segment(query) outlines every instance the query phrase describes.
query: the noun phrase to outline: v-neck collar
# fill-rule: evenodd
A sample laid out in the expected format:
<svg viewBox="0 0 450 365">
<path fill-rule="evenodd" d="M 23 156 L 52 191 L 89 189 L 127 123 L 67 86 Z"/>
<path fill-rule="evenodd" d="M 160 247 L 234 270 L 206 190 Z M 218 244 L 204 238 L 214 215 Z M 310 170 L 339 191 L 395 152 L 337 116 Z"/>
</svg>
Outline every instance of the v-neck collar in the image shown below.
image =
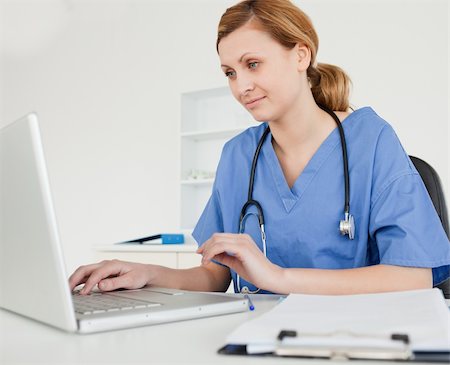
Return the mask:
<svg viewBox="0 0 450 365">
<path fill-rule="evenodd" d="M 279 161 L 272 144 L 272 135 L 270 131 L 262 147 L 262 153 L 268 165 L 272 175 L 274 183 L 278 192 L 280 198 L 287 213 L 289 213 L 301 198 L 314 177 L 320 169 L 322 165 L 328 158 L 333 151 L 340 143 L 339 131 L 337 127 L 332 130 L 319 147 L 295 181 L 290 189 L 283 172 Z M 348 116 L 342 121 L 342 125 L 357 112 L 355 111 Z"/>
</svg>

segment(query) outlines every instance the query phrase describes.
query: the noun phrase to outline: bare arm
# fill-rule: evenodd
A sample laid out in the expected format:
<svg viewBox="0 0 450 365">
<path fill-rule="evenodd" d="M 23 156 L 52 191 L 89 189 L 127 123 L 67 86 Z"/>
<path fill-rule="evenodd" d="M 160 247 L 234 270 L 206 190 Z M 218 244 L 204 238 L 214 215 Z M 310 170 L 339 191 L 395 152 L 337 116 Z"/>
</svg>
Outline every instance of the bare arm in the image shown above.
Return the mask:
<svg viewBox="0 0 450 365">
<path fill-rule="evenodd" d="M 432 288 L 432 270 L 427 268 L 402 267 L 398 266 L 384 265 L 379 265 L 359 268 L 340 270 L 308 269 L 281 269 L 275 277 L 279 275 L 278 284 L 274 283 L 271 285 L 277 292 L 286 293 L 327 294 L 327 295 L 344 294 L 357 294 L 407 290 L 427 288 Z"/>
<path fill-rule="evenodd" d="M 231 276 L 228 268 L 212 263 L 208 264 L 210 265 L 195 267 L 188 269 L 173 269 L 160 266 L 158 276 L 161 278 L 160 281 L 155 280 L 151 285 L 164 287 L 198 291 L 226 291 L 231 281 Z"/>
<path fill-rule="evenodd" d="M 69 278 L 69 285 L 71 290 L 81 284 L 85 284 L 80 294 L 87 294 L 97 285 L 100 290 L 105 291 L 109 291 L 121 288 L 130 289 L 134 289 L 143 287 L 147 285 L 190 290 L 205 291 L 224 291 L 227 289 L 231 279 L 229 269 L 213 263 L 199 267 L 181 270 L 177 269 L 172 269 L 157 265 L 135 263 L 116 260 L 107 260 L 99 263 L 79 267 Z"/>
<path fill-rule="evenodd" d="M 259 288 L 278 293 L 338 294 L 371 293 L 426 288 L 432 288 L 432 270 L 428 268 L 419 268 L 388 265 L 377 265 L 359 268 L 330 270 L 322 269 L 283 268 L 270 262 L 259 249 L 250 237 L 245 234 L 215 234 L 196 251 L 203 255 L 202 264 L 209 265 L 210 260 L 214 259 L 236 271 L 242 278 L 254 284 Z"/>
</svg>

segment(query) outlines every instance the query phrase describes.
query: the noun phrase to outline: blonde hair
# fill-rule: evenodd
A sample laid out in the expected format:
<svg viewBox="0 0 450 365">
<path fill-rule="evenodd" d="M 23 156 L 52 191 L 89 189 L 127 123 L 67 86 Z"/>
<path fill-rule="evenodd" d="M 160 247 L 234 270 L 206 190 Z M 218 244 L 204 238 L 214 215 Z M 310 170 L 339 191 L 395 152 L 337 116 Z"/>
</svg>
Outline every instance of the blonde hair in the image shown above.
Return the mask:
<svg viewBox="0 0 450 365">
<path fill-rule="evenodd" d="M 255 21 L 276 40 L 288 49 L 292 49 L 297 43 L 307 46 L 311 53 L 311 62 L 307 74 L 316 103 L 335 111 L 347 111 L 349 107 L 349 98 L 351 82 L 347 74 L 340 68 L 333 65 L 316 62 L 319 41 L 317 34 L 309 17 L 289 0 L 245 0 L 227 9 L 219 22 L 216 46 L 217 51 L 221 39 L 250 21 Z"/>
</svg>

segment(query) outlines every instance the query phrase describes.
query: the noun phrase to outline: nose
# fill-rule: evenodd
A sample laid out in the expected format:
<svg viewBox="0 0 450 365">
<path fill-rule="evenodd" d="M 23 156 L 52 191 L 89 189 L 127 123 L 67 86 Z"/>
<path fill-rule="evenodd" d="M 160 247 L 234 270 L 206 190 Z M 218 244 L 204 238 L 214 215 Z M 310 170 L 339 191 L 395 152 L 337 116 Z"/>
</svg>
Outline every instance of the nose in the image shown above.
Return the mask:
<svg viewBox="0 0 450 365">
<path fill-rule="evenodd" d="M 235 83 L 236 91 L 239 96 L 239 97 L 246 96 L 250 91 L 254 90 L 255 87 L 253 79 L 248 75 L 246 74 L 241 74 L 236 78 Z"/>
</svg>

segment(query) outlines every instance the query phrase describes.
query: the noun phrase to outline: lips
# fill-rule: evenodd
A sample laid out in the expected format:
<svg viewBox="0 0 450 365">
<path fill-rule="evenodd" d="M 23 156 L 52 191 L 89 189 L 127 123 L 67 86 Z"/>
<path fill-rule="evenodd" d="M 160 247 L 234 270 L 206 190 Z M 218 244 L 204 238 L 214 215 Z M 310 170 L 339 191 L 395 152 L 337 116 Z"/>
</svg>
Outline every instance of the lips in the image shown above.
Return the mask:
<svg viewBox="0 0 450 365">
<path fill-rule="evenodd" d="M 256 106 L 259 102 L 261 100 L 265 98 L 265 96 L 259 96 L 261 97 L 257 97 L 244 101 L 246 107 L 250 108 Z"/>
</svg>

